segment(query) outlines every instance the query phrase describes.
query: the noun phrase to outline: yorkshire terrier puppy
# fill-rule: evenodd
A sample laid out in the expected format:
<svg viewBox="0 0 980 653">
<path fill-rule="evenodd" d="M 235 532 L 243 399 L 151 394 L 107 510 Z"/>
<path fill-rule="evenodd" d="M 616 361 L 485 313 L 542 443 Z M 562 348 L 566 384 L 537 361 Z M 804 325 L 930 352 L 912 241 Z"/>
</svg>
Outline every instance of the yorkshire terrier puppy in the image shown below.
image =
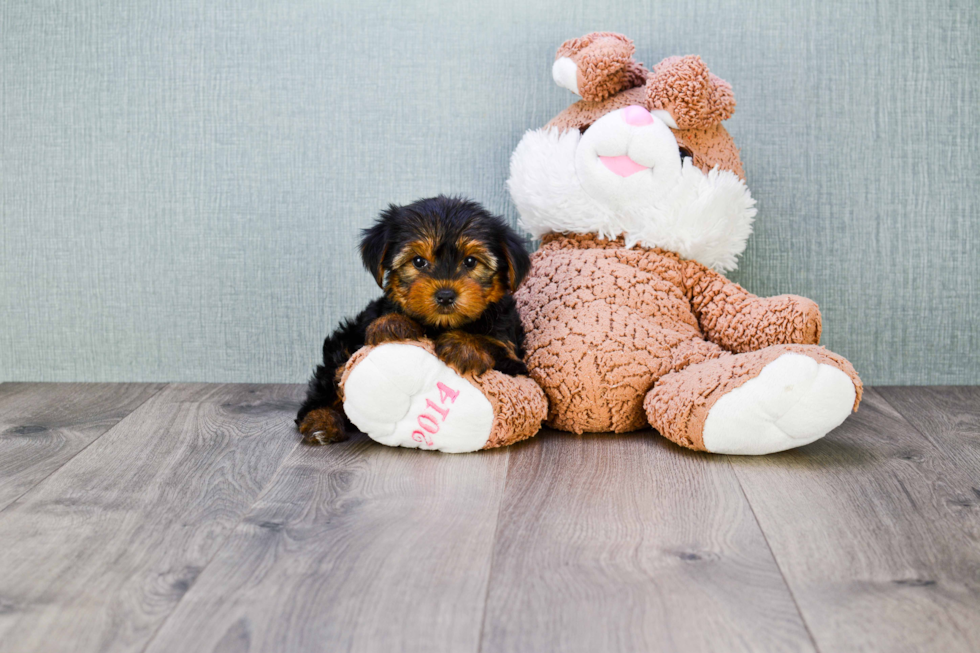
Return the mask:
<svg viewBox="0 0 980 653">
<path fill-rule="evenodd" d="M 509 375 L 526 375 L 523 328 L 512 295 L 529 271 L 530 259 L 518 235 L 502 220 L 471 200 L 438 196 L 400 207 L 392 205 L 382 213 L 374 225 L 362 231 L 360 252 L 364 266 L 372 273 L 385 295 L 371 302 L 355 319 L 346 319 L 323 343 L 323 364 L 317 367 L 295 421 L 307 444 L 323 444 L 344 440 L 347 424 L 337 386 L 339 373 L 353 353 L 364 346 L 399 340 L 432 339 L 438 357 L 457 372 L 481 374 L 493 368 Z"/>
</svg>

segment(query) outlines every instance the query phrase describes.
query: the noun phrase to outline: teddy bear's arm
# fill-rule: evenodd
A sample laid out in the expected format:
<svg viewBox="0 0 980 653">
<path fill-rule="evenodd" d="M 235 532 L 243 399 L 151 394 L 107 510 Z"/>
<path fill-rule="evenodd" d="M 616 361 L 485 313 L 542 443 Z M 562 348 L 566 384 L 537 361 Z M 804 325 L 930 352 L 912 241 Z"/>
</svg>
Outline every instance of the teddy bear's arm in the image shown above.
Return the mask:
<svg viewBox="0 0 980 653">
<path fill-rule="evenodd" d="M 746 291 L 720 274 L 694 261 L 686 261 L 684 273 L 688 297 L 703 333 L 707 339 L 734 353 L 754 351 L 773 345 L 788 344 L 819 344 L 821 331 L 821 317 L 817 303 L 804 297 L 789 295 L 761 298 Z"/>
</svg>

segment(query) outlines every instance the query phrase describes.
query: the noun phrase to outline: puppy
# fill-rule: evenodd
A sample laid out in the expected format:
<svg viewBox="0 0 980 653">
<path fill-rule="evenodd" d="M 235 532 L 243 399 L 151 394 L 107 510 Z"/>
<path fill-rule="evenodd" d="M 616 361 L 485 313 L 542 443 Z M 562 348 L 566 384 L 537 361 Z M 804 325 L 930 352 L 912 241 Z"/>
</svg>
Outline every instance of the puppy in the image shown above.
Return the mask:
<svg viewBox="0 0 980 653">
<path fill-rule="evenodd" d="M 347 424 L 338 390 L 338 375 L 352 354 L 365 345 L 375 345 L 390 341 L 432 339 L 438 357 L 457 372 L 481 374 L 493 368 L 509 375 L 526 375 L 523 328 L 512 295 L 530 269 L 530 259 L 518 235 L 502 219 L 487 212 L 481 205 L 467 199 L 438 196 L 400 207 L 391 205 L 370 228 L 363 230 L 359 248 L 364 266 L 372 273 L 385 295 L 371 302 L 355 319 L 345 319 L 323 345 L 323 363 L 316 370 L 295 421 L 308 444 L 323 444 L 344 440 Z"/>
</svg>

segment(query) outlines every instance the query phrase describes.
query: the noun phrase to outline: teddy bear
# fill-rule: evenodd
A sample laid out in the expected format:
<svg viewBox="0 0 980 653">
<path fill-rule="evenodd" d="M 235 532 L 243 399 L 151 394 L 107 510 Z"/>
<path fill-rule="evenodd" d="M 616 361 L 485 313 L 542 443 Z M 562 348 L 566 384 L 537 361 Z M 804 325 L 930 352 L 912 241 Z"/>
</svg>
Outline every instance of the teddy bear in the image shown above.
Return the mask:
<svg viewBox="0 0 980 653">
<path fill-rule="evenodd" d="M 839 425 L 859 404 L 863 385 L 849 361 L 819 346 L 822 319 L 816 303 L 800 296 L 756 297 L 721 274 L 733 270 L 750 234 L 757 209 L 747 187 L 738 148 L 722 124 L 736 109 L 731 85 L 711 73 L 699 56 L 668 57 L 648 71 L 633 59 L 634 43 L 616 33 L 594 33 L 562 44 L 551 71 L 556 83 L 582 97 L 542 128 L 527 132 L 513 152 L 508 186 L 525 229 L 542 240 L 527 280 L 515 294 L 526 333 L 526 365 L 549 399 L 548 426 L 571 432 L 627 432 L 651 426 L 674 443 L 691 449 L 728 454 L 766 454 L 801 446 L 819 439 Z"/>
<path fill-rule="evenodd" d="M 569 432 L 625 432 L 651 427 L 683 448 L 726 454 L 767 454 L 809 444 L 836 428 L 860 403 L 862 383 L 849 361 L 819 346 L 822 320 L 816 303 L 799 296 L 756 297 L 722 275 L 734 269 L 751 231 L 757 209 L 746 185 L 738 149 L 721 123 L 732 115 L 736 104 L 730 85 L 711 73 L 698 56 L 669 57 L 649 71 L 633 59 L 634 44 L 622 35 L 600 31 L 562 44 L 551 70 L 556 83 L 582 97 L 540 129 L 527 131 L 512 154 L 508 187 L 524 228 L 542 241 L 528 276 L 515 294 L 526 335 L 528 377 L 511 377 L 492 370 L 480 376 L 458 374 L 436 358 L 431 342 L 394 342 L 358 350 L 343 369 L 340 386 L 346 414 L 359 429 L 380 443 L 457 453 L 506 445 L 533 436 L 543 424 Z"/>
</svg>

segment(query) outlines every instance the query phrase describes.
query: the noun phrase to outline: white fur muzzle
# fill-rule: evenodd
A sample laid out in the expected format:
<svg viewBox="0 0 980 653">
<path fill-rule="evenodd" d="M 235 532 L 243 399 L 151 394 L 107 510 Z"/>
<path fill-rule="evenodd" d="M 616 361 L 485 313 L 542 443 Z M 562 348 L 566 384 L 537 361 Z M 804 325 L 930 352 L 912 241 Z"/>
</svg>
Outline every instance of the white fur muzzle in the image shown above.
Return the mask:
<svg viewBox="0 0 980 653">
<path fill-rule="evenodd" d="M 755 203 L 744 182 L 734 173 L 716 168 L 705 174 L 688 157 L 681 161 L 676 140 L 664 121 L 653 113 L 653 121 L 640 125 L 626 123 L 622 108 L 600 118 L 584 133 L 546 129 L 528 131 L 512 153 L 508 186 L 521 217 L 522 226 L 538 238 L 549 232 L 594 234 L 610 239 L 623 236 L 628 247 L 637 245 L 668 250 L 722 272 L 735 269 L 738 255 L 743 252 L 756 214 Z M 607 163 L 613 159 L 626 160 L 641 171 L 623 176 Z"/>
</svg>

